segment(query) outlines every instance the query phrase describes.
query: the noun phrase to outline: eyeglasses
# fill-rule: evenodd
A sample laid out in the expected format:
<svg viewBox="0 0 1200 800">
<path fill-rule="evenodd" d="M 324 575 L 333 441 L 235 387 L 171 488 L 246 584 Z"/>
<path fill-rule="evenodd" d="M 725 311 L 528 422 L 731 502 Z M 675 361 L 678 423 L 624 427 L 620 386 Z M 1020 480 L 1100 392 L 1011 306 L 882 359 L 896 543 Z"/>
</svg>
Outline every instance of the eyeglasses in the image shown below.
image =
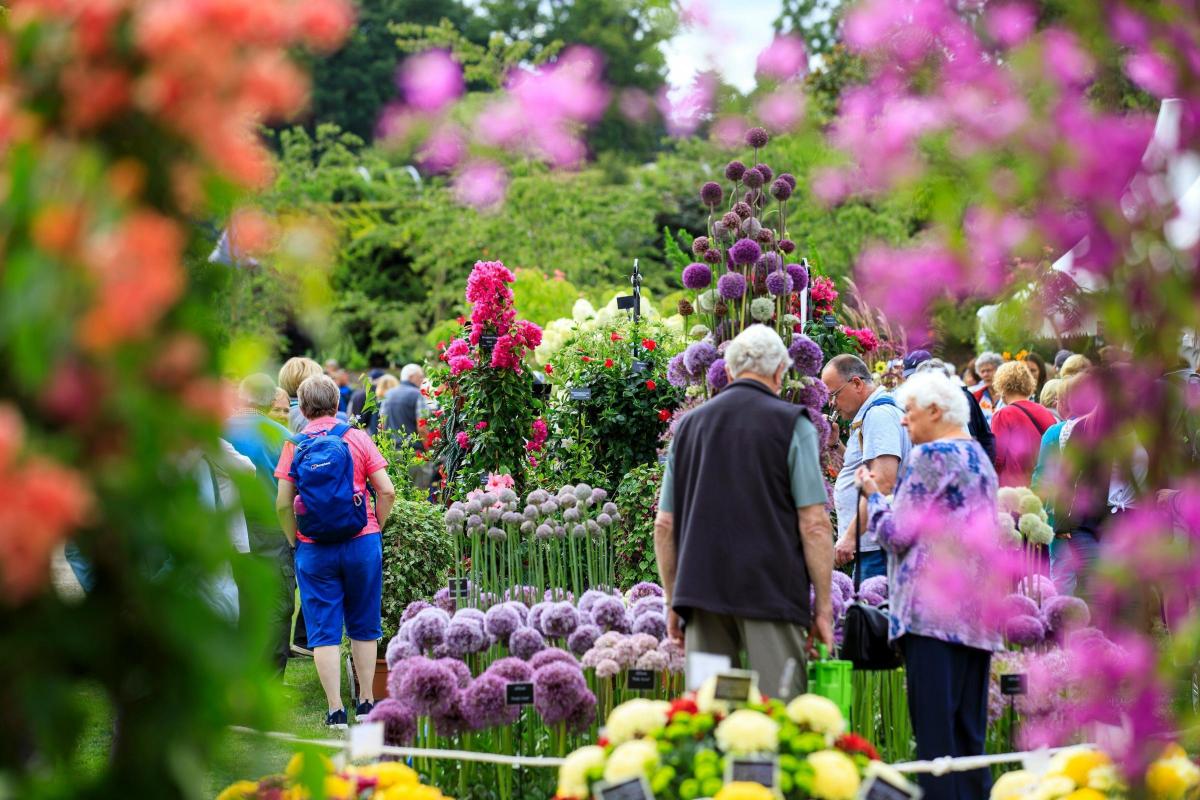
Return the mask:
<svg viewBox="0 0 1200 800">
<path fill-rule="evenodd" d="M 844 382 L 842 386 L 830 394 L 828 401 L 830 403 L 834 402 L 841 391 L 854 382 L 858 378 L 853 378 L 849 380 Z"/>
</svg>

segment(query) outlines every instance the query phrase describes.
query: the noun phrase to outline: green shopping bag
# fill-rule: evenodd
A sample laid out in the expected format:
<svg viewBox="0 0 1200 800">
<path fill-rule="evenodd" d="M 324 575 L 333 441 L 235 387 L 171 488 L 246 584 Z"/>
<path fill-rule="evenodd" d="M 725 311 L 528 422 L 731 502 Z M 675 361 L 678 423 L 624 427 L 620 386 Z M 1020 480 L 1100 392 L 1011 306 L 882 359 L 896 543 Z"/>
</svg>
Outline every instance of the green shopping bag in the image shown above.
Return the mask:
<svg viewBox="0 0 1200 800">
<path fill-rule="evenodd" d="M 827 647 L 823 644 L 818 645 L 819 660 L 809 662 L 807 668 L 809 693 L 828 698 L 838 706 L 846 720 L 850 719 L 853 700 L 852 665 L 850 661 L 829 658 Z"/>
</svg>

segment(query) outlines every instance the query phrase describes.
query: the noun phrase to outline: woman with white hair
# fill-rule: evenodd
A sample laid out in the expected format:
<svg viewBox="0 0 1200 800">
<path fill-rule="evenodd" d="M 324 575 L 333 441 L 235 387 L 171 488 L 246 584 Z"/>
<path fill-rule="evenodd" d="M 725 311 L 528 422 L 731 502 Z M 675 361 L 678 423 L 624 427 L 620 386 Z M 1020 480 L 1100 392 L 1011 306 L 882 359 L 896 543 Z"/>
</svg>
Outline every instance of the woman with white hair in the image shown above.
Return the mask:
<svg viewBox="0 0 1200 800">
<path fill-rule="evenodd" d="M 986 417 L 990 423 L 992 413 L 1003 405 L 1003 399 L 997 395 L 993 387 L 993 382 L 997 369 L 1004 363 L 1004 359 L 997 353 L 989 351 L 985 351 L 976 358 L 974 364 L 975 371 L 979 375 L 982 385 L 972 390 L 975 398 L 983 410 Z"/>
<path fill-rule="evenodd" d="M 979 591 L 961 591 L 961 587 L 981 586 L 990 569 L 987 543 L 996 542 L 997 475 L 982 447 L 968 432 L 968 402 L 961 389 L 940 371 L 915 373 L 896 393 L 913 446 L 902 468 L 892 499 L 882 496 L 871 473 L 863 467 L 855 477 L 868 500 L 869 524 L 890 556 L 889 638 L 903 649 L 908 673 L 921 679 L 908 681 L 908 699 L 919 759 L 977 755 L 984 753 L 991 652 L 1004 647 L 999 629 L 985 623 Z M 922 775 L 921 784 L 929 800 L 988 797 L 991 773 L 983 769 L 937 777 Z"/>
</svg>

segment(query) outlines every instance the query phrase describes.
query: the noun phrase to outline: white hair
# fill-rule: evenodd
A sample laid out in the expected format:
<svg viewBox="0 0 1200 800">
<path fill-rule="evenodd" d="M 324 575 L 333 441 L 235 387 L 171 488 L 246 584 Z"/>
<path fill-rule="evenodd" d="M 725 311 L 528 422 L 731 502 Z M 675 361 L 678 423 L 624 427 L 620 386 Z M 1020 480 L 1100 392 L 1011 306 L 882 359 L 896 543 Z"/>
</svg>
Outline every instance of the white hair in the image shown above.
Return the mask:
<svg viewBox="0 0 1200 800">
<path fill-rule="evenodd" d="M 902 408 L 906 408 L 911 400 L 918 408 L 928 408 L 934 405 L 942 410 L 944 420 L 966 429 L 969 422 L 969 406 L 963 389 L 952 382 L 946 375 L 932 369 L 915 374 L 899 387 L 896 393 L 896 401 Z"/>
<path fill-rule="evenodd" d="M 975 367 L 977 368 L 986 364 L 991 364 L 997 367 L 1004 363 L 1004 359 L 997 353 L 990 351 L 984 351 L 978 355 L 975 361 Z"/>
<path fill-rule="evenodd" d="M 422 372 L 420 365 L 411 362 L 403 367 L 400 373 L 400 380 L 403 382 L 411 382 L 410 379 L 415 375 Z"/>
<path fill-rule="evenodd" d="M 726 351 L 724 358 L 729 371 L 735 379 L 746 373 L 773 377 L 781 366 L 789 366 L 792 360 L 787 348 L 775 330 L 761 324 L 753 324 L 733 339 Z"/>
<path fill-rule="evenodd" d="M 334 416 L 339 408 L 340 392 L 335 382 L 330 378 L 322 373 L 305 379 L 298 389 L 298 397 L 300 409 L 305 418 L 310 420 L 325 416 Z"/>
</svg>

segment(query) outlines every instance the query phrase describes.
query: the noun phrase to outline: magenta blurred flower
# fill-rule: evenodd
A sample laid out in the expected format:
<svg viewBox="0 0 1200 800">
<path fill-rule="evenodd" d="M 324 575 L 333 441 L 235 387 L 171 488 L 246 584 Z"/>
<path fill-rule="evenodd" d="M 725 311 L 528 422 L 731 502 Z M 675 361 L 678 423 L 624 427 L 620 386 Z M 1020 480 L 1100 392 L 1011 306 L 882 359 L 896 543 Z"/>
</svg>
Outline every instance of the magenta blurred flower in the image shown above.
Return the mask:
<svg viewBox="0 0 1200 800">
<path fill-rule="evenodd" d="M 619 112 L 633 123 L 645 124 L 649 122 L 655 110 L 654 102 L 650 95 L 641 89 L 623 89 L 618 96 L 617 105 Z"/>
<path fill-rule="evenodd" d="M 1064 87 L 1079 87 L 1089 82 L 1093 77 L 1095 66 L 1094 60 L 1081 45 L 1074 33 L 1053 27 L 1042 34 L 1043 50 L 1043 61 L 1047 71 Z"/>
<path fill-rule="evenodd" d="M 461 66 L 445 50 L 431 50 L 424 53 L 412 56 L 405 60 L 398 71 L 397 82 L 407 105 L 420 111 L 430 113 L 438 112 L 462 94 L 464 86 Z"/>
<path fill-rule="evenodd" d="M 756 107 L 757 116 L 773 130 L 786 132 L 795 128 L 804 118 L 806 103 L 805 95 L 799 86 L 789 84 L 781 87 L 759 101 Z"/>
<path fill-rule="evenodd" d="M 720 146 L 727 149 L 738 148 L 742 143 L 742 136 L 747 124 L 744 118 L 737 116 L 722 116 L 713 123 L 710 129 L 710 138 Z"/>
<path fill-rule="evenodd" d="M 989 34 L 1004 47 L 1012 47 L 1026 40 L 1035 30 L 1037 19 L 1036 11 L 1026 2 L 1009 2 L 989 7 L 986 12 L 986 24 Z"/>
<path fill-rule="evenodd" d="M 681 137 L 693 134 L 712 111 L 718 80 L 713 72 L 704 72 L 696 75 L 690 86 L 682 90 L 673 91 L 666 88 L 660 91 L 658 98 L 658 107 L 670 135 Z"/>
<path fill-rule="evenodd" d="M 455 195 L 459 202 L 482 210 L 495 207 L 503 201 L 507 188 L 508 177 L 501 166 L 492 161 L 475 161 L 466 165 L 454 179 L 454 187 Z"/>
<path fill-rule="evenodd" d="M 437 127 L 425 141 L 417 153 L 417 161 L 424 170 L 431 172 L 444 172 L 456 166 L 466 154 L 466 143 L 461 131 L 458 127 L 452 124 L 444 124 Z"/>
<path fill-rule="evenodd" d="M 756 74 L 783 81 L 798 77 L 802 77 L 807 73 L 808 59 L 804 41 L 800 37 L 788 34 L 776 37 L 769 46 L 758 55 L 756 66 Z"/>
<path fill-rule="evenodd" d="M 1177 82 L 1175 69 L 1162 55 L 1149 51 L 1142 51 L 1127 57 L 1124 70 L 1132 81 L 1156 97 L 1163 98 L 1175 95 L 1177 91 Z"/>
</svg>

